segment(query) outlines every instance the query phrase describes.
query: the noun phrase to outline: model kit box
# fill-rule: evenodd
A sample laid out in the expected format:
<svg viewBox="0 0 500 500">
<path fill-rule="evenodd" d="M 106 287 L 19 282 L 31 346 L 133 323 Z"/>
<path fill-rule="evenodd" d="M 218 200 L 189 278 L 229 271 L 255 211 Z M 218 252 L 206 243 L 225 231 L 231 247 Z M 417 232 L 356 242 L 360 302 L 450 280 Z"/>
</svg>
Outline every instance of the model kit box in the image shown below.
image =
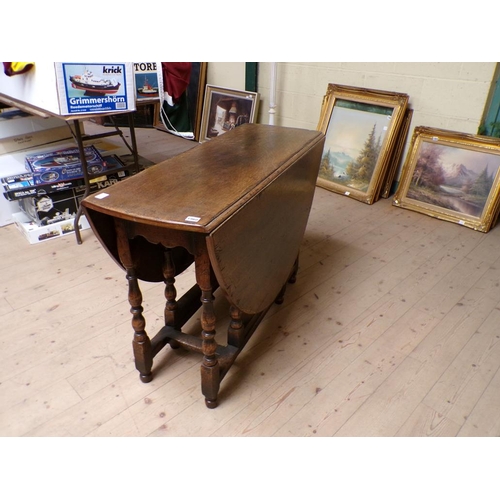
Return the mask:
<svg viewBox="0 0 500 500">
<path fill-rule="evenodd" d="M 71 234 L 74 234 L 75 231 L 73 218 L 65 220 L 44 226 L 40 226 L 30 220 L 23 212 L 13 213 L 14 223 L 30 244 L 36 244 L 41 242 Z M 80 231 L 91 228 L 85 216 L 81 216 L 79 219 L 79 227 Z"/>
<path fill-rule="evenodd" d="M 15 175 L 26 171 L 25 159 L 27 154 L 33 154 L 43 152 L 47 152 L 75 147 L 75 141 L 62 140 L 57 142 L 46 145 L 39 146 L 6 154 L 0 155 L 0 177 L 6 177 Z M 110 155 L 130 155 L 129 149 L 125 147 L 105 139 L 97 139 L 91 138 L 92 144 L 100 152 L 103 157 Z M 0 196 L 0 227 L 14 223 L 13 214 L 20 211 L 16 201 L 10 201 L 4 196 Z M 4 191 L 5 186 L 0 186 L 0 192 Z M 84 143 L 87 145 L 88 141 Z M 127 164 L 127 168 L 130 168 Z"/>
<path fill-rule="evenodd" d="M 12 201 L 18 200 L 29 197 L 46 195 L 46 194 L 68 190 L 86 185 L 84 179 L 82 178 L 45 184 L 40 184 L 36 185 L 33 178 L 33 174 L 29 173 L 23 173 L 16 175 L 10 176 L 0 179 L 2 185 L 4 190 L 4 196 L 7 200 Z M 118 157 L 111 155 L 104 158 L 108 166 L 112 164 L 115 165 L 117 170 L 111 173 L 90 179 L 89 184 L 92 192 L 99 189 L 102 189 L 123 179 L 130 175 L 130 171 L 126 168 Z"/>
<path fill-rule="evenodd" d="M 64 63 L 44 62 L 36 62 L 32 69 L 25 73 L 10 77 L 0 71 L 0 94 L 14 101 L 20 101 L 45 113 L 66 116 L 70 116 L 83 114 L 116 113 L 123 111 L 135 111 L 135 106 L 132 62 L 95 63 L 79 62 Z M 68 76 L 81 75 L 87 67 L 95 76 L 104 80 L 113 78 L 123 82 L 115 94 L 84 95 L 86 91 L 73 88 Z M 122 75 L 113 72 L 113 68 L 122 69 Z M 67 70 L 66 74 L 63 69 L 63 65 Z"/>
<path fill-rule="evenodd" d="M 45 184 L 81 178 L 83 178 L 83 172 L 79 149 L 75 147 L 67 149 L 41 153 L 37 153 L 26 155 L 25 161 L 27 170 L 33 174 L 33 178 L 35 185 Z M 88 174 L 94 176 L 98 174 L 102 174 L 114 167 L 106 162 L 95 147 L 91 145 L 84 148 L 87 165 Z"/>
<path fill-rule="evenodd" d="M 52 194 L 25 198 L 19 200 L 19 205 L 21 209 L 28 217 L 32 221 L 40 226 L 44 226 L 67 220 L 72 219 L 76 216 L 83 194 L 84 188 L 79 195 L 76 189 L 72 189 L 57 193 L 50 193 Z"/>
<path fill-rule="evenodd" d="M 116 62 L 110 63 L 57 62 L 55 65 L 59 102 L 62 115 L 112 113 L 135 110 L 135 89 L 133 68 L 131 63 Z"/>
<path fill-rule="evenodd" d="M 42 144 L 32 148 L 23 149 L 5 154 L 0 154 L 0 176 L 5 177 L 17 174 L 26 170 L 25 165 L 25 157 L 28 152 L 43 151 L 49 151 L 57 148 L 62 149 L 66 147 L 74 147 L 74 141 L 63 140 L 53 143 L 51 138 L 51 145 Z M 14 223 L 13 217 L 13 213 L 19 212 L 19 208 L 16 203 L 7 200 L 4 196 L 0 196 L 0 227 Z M 3 187 L 0 185 L 0 192 L 3 192 Z"/>
<path fill-rule="evenodd" d="M 85 186 L 83 185 L 77 187 L 49 193 L 40 192 L 33 196 L 18 198 L 18 204 L 21 210 L 34 222 L 39 225 L 45 225 L 50 224 L 75 217 L 85 193 Z M 90 184 L 90 193 L 94 193 L 109 186 L 118 182 L 127 176 L 129 172 L 120 172 L 97 179 L 97 182 Z"/>
</svg>

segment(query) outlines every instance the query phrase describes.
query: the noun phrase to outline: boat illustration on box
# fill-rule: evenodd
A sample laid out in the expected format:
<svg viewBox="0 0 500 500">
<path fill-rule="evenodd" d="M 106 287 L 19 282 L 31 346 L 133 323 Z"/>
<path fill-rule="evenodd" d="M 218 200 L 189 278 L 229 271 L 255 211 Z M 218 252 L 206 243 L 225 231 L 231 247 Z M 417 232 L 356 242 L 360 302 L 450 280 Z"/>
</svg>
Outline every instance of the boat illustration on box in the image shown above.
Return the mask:
<svg viewBox="0 0 500 500">
<path fill-rule="evenodd" d="M 78 148 L 71 148 L 63 150 L 27 155 L 25 158 L 26 169 L 32 173 L 34 184 L 37 185 L 65 181 L 74 179 L 83 178 L 83 172 Z M 109 166 L 94 146 L 88 146 L 84 148 L 88 174 L 95 175 L 102 173 L 114 167 L 114 163 L 112 161 Z"/>
<path fill-rule="evenodd" d="M 34 172 L 41 171 L 50 167 L 55 167 L 63 165 L 70 166 L 81 164 L 79 148 L 70 148 L 41 153 L 37 153 L 26 155 L 25 159 L 30 171 Z M 97 161 L 102 161 L 102 157 L 94 146 L 88 146 L 84 148 L 86 163 L 91 163 Z"/>
<path fill-rule="evenodd" d="M 120 83 L 115 79 L 107 79 L 94 76 L 93 72 L 87 69 L 86 68 L 82 75 L 70 75 L 69 79 L 73 88 L 85 91 L 87 95 L 97 94 L 95 95 L 113 94 L 117 93 L 120 87 Z"/>
<path fill-rule="evenodd" d="M 137 88 L 137 94 L 142 97 L 158 97 L 159 93 L 158 91 L 158 87 L 153 87 L 148 81 L 147 77 L 145 77 L 144 80 L 142 87 Z"/>
</svg>

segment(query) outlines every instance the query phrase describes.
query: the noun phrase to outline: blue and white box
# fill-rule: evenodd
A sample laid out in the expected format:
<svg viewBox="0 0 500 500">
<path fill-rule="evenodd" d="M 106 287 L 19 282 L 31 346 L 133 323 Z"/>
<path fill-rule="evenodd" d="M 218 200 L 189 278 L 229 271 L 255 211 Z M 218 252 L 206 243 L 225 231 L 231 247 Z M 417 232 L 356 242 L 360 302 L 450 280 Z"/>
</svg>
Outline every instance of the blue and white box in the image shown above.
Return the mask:
<svg viewBox="0 0 500 500">
<path fill-rule="evenodd" d="M 35 153 L 27 155 L 25 159 L 27 170 L 33 174 L 33 180 L 35 185 L 46 184 L 83 178 L 83 171 L 81 162 L 80 153 L 78 148 L 67 149 L 43 153 Z M 109 168 L 104 160 L 95 147 L 91 145 L 84 148 L 88 174 L 94 176 L 105 173 Z"/>
<path fill-rule="evenodd" d="M 135 90 L 133 68 L 132 63 L 115 62 L 107 63 L 59 62 L 55 64 L 60 109 L 63 115 L 114 113 L 135 110 Z"/>
</svg>

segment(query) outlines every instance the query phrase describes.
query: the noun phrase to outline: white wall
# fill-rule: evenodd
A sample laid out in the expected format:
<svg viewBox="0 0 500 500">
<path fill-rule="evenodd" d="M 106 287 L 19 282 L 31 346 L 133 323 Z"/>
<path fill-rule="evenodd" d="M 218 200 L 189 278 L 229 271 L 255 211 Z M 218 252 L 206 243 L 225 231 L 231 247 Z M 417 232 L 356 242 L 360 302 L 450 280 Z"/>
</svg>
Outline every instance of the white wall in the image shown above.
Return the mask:
<svg viewBox="0 0 500 500">
<path fill-rule="evenodd" d="M 420 125 L 476 134 L 482 118 L 494 78 L 497 62 L 382 62 L 355 63 L 341 62 L 286 62 L 278 64 L 277 72 L 275 125 L 311 129 L 316 129 L 320 118 L 322 100 L 329 83 L 333 83 L 410 94 L 409 106 L 414 110 L 408 138 L 403 157 L 405 156 L 414 127 Z M 244 89 L 245 63 L 208 63 L 208 71 L 216 85 Z M 261 96 L 257 123 L 269 123 L 269 105 L 271 62 L 260 62 L 258 70 L 258 90 Z"/>
<path fill-rule="evenodd" d="M 339 62 L 287 62 L 278 64 L 275 125 L 312 129 L 316 128 L 319 120 L 322 100 L 329 83 L 334 83 L 381 90 L 407 93 L 410 97 L 410 107 L 414 110 L 412 126 L 423 125 L 471 133 L 477 133 L 491 86 L 496 66 L 496 62 L 382 62 L 357 63 Z M 229 62 L 209 62 L 208 67 L 207 83 L 243 90 L 245 85 L 245 63 Z M 271 62 L 260 62 L 258 70 L 258 88 L 261 98 L 257 122 L 268 123 Z"/>
<path fill-rule="evenodd" d="M 477 63 L 462 63 L 458 62 L 442 63 L 407 63 L 401 62 L 371 63 L 302 63 L 288 62 L 278 64 L 277 89 L 277 103 L 275 124 L 301 128 L 316 129 L 319 119 L 322 99 L 329 83 L 334 83 L 381 90 L 407 93 L 410 97 L 410 106 L 414 111 L 412 122 L 412 129 L 416 124 L 442 128 L 469 133 L 477 133 L 491 86 L 496 66 L 495 62 Z M 270 75 L 271 63 L 259 63 L 259 91 L 262 97 L 259 117 L 260 123 L 268 123 Z"/>
<path fill-rule="evenodd" d="M 212 62 L 207 64 L 207 84 L 229 88 L 239 90 L 245 90 L 245 62 L 226 62 L 222 63 Z"/>
</svg>

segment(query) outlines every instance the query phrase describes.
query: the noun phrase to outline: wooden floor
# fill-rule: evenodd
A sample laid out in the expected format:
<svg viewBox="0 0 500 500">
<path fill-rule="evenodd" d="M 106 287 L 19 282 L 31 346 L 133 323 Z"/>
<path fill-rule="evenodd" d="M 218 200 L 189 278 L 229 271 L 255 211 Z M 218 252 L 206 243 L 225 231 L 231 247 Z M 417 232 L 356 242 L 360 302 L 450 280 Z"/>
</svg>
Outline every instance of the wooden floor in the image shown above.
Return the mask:
<svg viewBox="0 0 500 500">
<path fill-rule="evenodd" d="M 0 228 L 0 311 L 3 326 L 0 336 L 0 436 L 500 436 L 500 226 L 486 234 L 392 206 L 391 199 L 367 205 L 318 187 L 303 245 L 297 283 L 288 288 L 284 304 L 273 307 L 223 381 L 218 409 L 207 410 L 200 389 L 200 355 L 165 348 L 155 359 L 153 382 L 141 384 L 133 362 L 131 316 L 124 273 L 101 247 L 91 230 L 82 231 L 83 245 L 77 245 L 73 235 L 31 246 L 13 225 Z M 156 162 L 195 145 L 153 129 L 138 129 L 139 154 Z M 152 336 L 163 324 L 164 284 L 142 284 L 147 332 Z M 192 268 L 177 278 L 179 295 L 194 282 Z M 218 311 L 226 312 L 225 300 L 219 296 Z M 218 330 L 219 339 L 224 339 L 223 324 Z M 186 328 L 197 327 L 196 319 Z"/>
</svg>

